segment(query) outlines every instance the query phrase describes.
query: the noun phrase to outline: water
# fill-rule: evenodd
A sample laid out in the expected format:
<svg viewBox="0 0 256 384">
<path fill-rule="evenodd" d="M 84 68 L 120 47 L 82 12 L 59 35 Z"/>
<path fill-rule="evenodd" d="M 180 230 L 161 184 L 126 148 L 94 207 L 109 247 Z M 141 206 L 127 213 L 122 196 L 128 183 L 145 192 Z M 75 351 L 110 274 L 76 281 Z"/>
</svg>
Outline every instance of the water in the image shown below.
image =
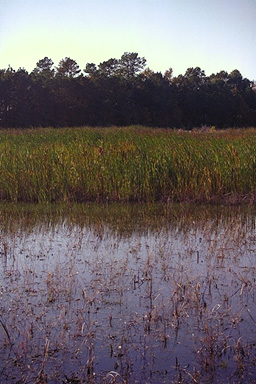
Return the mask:
<svg viewBox="0 0 256 384">
<path fill-rule="evenodd" d="M 255 257 L 256 253 L 255 209 L 251 207 L 217 207 L 194 205 L 104 205 L 87 204 L 67 206 L 1 205 L 0 266 L 1 275 L 0 290 L 1 299 L 0 306 L 0 371 L 1 383 L 227 383 L 256 382 L 256 309 L 255 305 L 256 271 Z"/>
</svg>

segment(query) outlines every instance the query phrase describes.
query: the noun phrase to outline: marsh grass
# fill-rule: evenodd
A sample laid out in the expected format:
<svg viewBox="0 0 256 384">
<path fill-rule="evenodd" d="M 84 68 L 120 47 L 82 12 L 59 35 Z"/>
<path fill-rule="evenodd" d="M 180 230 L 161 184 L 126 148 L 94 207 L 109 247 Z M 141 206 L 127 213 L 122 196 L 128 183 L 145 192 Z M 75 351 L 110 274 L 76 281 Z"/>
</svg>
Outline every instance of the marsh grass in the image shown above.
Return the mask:
<svg viewBox="0 0 256 384">
<path fill-rule="evenodd" d="M 5 200 L 31 202 L 90 201 L 168 201 L 210 201 L 214 200 L 241 201 L 254 201 L 256 186 L 256 137 L 254 129 L 238 130 L 228 130 L 220 132 L 182 132 L 141 127 L 113 128 L 85 128 L 67 129 L 6 130 L 0 132 L 0 198 Z"/>
<path fill-rule="evenodd" d="M 250 207 L 219 207 L 191 206 L 157 205 L 153 206 L 133 205 L 82 205 L 65 207 L 31 206 L 11 204 L 1 208 L 0 258 L 2 278 L 0 288 L 1 299 L 0 350 L 0 371 L 1 383 L 35 383 L 39 384 L 76 383 L 94 384 L 99 383 L 201 383 L 255 383 L 256 377 L 255 326 L 256 322 L 255 299 L 256 290 L 254 257 L 255 253 L 255 211 Z M 9 244 L 4 252 L 4 243 Z"/>
</svg>

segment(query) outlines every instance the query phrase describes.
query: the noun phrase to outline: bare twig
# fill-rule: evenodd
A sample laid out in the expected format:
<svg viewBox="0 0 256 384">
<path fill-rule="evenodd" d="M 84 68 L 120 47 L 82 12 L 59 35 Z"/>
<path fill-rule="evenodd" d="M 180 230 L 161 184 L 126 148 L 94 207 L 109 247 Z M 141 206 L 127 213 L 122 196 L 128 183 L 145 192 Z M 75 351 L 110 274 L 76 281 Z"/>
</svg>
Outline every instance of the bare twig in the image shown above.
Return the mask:
<svg viewBox="0 0 256 384">
<path fill-rule="evenodd" d="M 11 340 L 9 333 L 5 324 L 4 323 L 1 319 L 0 317 L 0 323 L 2 326 L 8 339 L 10 343 L 12 343 Z"/>
</svg>

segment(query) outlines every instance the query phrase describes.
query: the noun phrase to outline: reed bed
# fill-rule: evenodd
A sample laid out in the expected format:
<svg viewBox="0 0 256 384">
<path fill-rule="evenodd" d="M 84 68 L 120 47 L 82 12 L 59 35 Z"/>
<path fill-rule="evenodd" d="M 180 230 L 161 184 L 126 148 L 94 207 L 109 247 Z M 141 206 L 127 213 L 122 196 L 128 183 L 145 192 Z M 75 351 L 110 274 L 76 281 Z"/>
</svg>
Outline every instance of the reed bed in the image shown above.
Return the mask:
<svg viewBox="0 0 256 384">
<path fill-rule="evenodd" d="M 0 200 L 34 202 L 99 201 L 105 200 L 114 201 L 221 201 L 225 200 L 240 202 L 244 199 L 254 201 L 256 194 L 256 129 L 247 129 L 206 132 L 195 131 L 187 132 L 139 127 L 115 128 L 93 128 L 86 127 L 82 128 L 5 130 L 0 132 Z"/>
</svg>

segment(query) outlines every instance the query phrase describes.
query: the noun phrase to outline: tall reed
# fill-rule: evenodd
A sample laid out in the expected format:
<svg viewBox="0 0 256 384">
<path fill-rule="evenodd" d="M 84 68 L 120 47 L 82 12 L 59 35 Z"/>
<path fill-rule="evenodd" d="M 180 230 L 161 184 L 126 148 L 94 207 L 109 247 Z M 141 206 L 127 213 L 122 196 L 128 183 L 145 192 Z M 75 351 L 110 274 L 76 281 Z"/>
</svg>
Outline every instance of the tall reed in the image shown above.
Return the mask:
<svg viewBox="0 0 256 384">
<path fill-rule="evenodd" d="M 79 201 L 102 200 L 129 201 L 152 201 L 165 200 L 184 201 L 188 200 L 207 201 L 231 198 L 239 200 L 246 198 L 255 199 L 256 183 L 256 138 L 254 129 L 240 130 L 230 130 L 218 132 L 186 132 L 140 127 L 114 128 L 86 128 L 6 130 L 0 132 L 0 198 L 13 201 Z"/>
</svg>

